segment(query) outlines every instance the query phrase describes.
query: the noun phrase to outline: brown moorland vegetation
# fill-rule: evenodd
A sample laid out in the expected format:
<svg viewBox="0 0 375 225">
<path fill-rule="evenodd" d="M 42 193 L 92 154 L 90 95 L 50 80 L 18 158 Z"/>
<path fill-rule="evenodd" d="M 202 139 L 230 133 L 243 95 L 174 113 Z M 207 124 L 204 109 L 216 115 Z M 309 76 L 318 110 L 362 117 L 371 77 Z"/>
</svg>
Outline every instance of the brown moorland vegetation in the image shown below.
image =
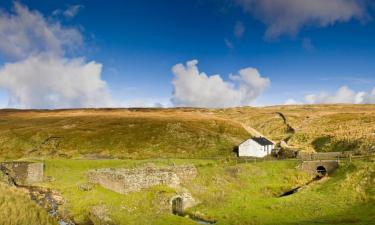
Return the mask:
<svg viewBox="0 0 375 225">
<path fill-rule="evenodd" d="M 299 106 L 279 106 L 255 108 L 251 107 L 220 109 L 179 108 L 167 109 L 87 109 L 65 110 L 0 110 L 0 158 L 46 157 L 72 158 L 76 157 L 97 158 L 139 158 L 162 157 L 225 157 L 234 156 L 233 149 L 241 142 L 252 135 L 262 134 L 277 142 L 284 140 L 290 147 L 306 151 L 328 152 L 333 151 L 345 151 L 349 150 L 364 153 L 372 152 L 375 147 L 375 105 L 303 105 Z"/>
</svg>

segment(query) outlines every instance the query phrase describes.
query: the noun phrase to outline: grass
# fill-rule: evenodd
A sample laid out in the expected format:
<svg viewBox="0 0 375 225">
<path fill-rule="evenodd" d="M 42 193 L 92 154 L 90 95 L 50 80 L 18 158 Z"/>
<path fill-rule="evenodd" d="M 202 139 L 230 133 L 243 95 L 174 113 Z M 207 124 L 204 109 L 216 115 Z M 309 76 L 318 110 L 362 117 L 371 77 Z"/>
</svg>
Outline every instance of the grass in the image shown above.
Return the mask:
<svg viewBox="0 0 375 225">
<path fill-rule="evenodd" d="M 216 109 L 201 109 L 187 108 L 165 109 L 88 109 L 66 110 L 0 110 L 0 158 L 7 159 L 15 159 L 24 157 L 69 158 L 124 158 L 136 159 L 162 157 L 167 158 L 234 157 L 233 149 L 240 143 L 254 134 L 254 129 L 277 142 L 285 139 L 290 147 L 302 150 L 323 152 L 336 151 L 355 151 L 360 154 L 364 154 L 375 151 L 375 105 L 307 105 L 303 106 L 278 106 L 259 108 L 244 107 L 240 108 Z M 279 113 L 285 116 L 286 124 L 282 117 Z"/>
<path fill-rule="evenodd" d="M 44 209 L 40 207 L 35 203 L 31 201 L 25 193 L 20 191 L 13 187 L 9 187 L 2 183 L 0 183 L 0 224 L 5 225 L 28 225 L 32 224 L 45 225 L 57 225 L 53 218 L 50 217 Z"/>
<path fill-rule="evenodd" d="M 279 141 L 284 139 L 289 136 L 288 144 L 290 147 L 308 151 L 326 152 L 333 151 L 355 151 L 360 154 L 365 154 L 375 151 L 375 105 L 302 105 L 300 106 L 276 106 L 260 108 L 252 108 L 248 107 L 238 108 L 233 108 L 214 111 L 216 116 L 232 120 L 253 128 L 275 141 Z M 288 123 L 295 131 L 293 135 L 288 134 L 288 128 L 281 117 L 277 114 L 280 112 L 286 117 Z"/>
<path fill-rule="evenodd" d="M 282 198 L 276 196 L 308 181 L 311 177 L 297 169 L 297 161 L 270 161 L 251 163 L 239 163 L 234 159 L 233 148 L 248 137 L 255 129 L 276 141 L 288 139 L 288 146 L 308 151 L 355 151 L 361 154 L 375 150 L 375 105 L 332 105 L 318 106 L 282 106 L 259 108 L 203 109 L 103 109 L 36 111 L 0 110 L 0 159 L 32 158 L 45 160 L 47 176 L 52 176 L 55 180 L 39 184 L 61 191 L 67 202 L 60 210 L 65 211 L 80 225 L 90 225 L 90 212 L 95 205 L 107 207 L 109 216 L 114 224 L 196 224 L 191 219 L 171 215 L 168 200 L 176 191 L 165 186 L 158 186 L 136 193 L 121 195 L 97 186 L 89 191 L 81 191 L 79 185 L 87 183 L 86 174 L 89 169 L 100 168 L 136 167 L 148 163 L 167 165 L 192 163 L 198 168 L 199 176 L 191 182 L 183 185 L 202 203 L 190 209 L 189 213 L 217 220 L 219 225 L 275 224 L 371 224 L 375 219 L 375 165 L 374 161 L 356 161 L 342 164 L 340 169 L 329 178 L 315 183 L 296 194 Z M 29 200 L 24 193 L 0 184 L 0 224 L 54 224 L 45 211 Z M 193 159 L 220 156 L 222 160 Z M 283 121 L 278 112 L 285 116 L 287 124 Z"/>
<path fill-rule="evenodd" d="M 87 182 L 86 178 L 86 174 L 89 169 L 100 168 L 127 168 L 141 165 L 152 162 L 157 165 L 165 165 L 173 162 L 167 160 L 46 160 L 46 175 L 55 177 L 55 181 L 43 185 L 57 189 L 66 197 L 68 204 L 65 206 L 76 223 L 81 224 L 90 224 L 90 219 L 89 215 L 91 210 L 94 206 L 103 205 L 108 209 L 112 219 L 115 224 L 150 224 L 152 220 L 157 224 L 163 224 L 164 220 L 171 223 L 184 224 L 194 224 L 190 220 L 172 215 L 170 214 L 169 203 L 164 201 L 174 196 L 175 191 L 165 186 L 156 186 L 145 191 L 123 195 L 107 190 L 99 186 L 90 191 L 81 191 L 78 186 Z M 175 163 L 179 164 L 181 161 L 177 160 Z"/>
<path fill-rule="evenodd" d="M 248 171 L 242 175 L 240 187 L 231 191 L 226 190 L 223 198 L 224 200 L 220 200 L 220 191 L 224 188 L 213 186 L 211 193 L 217 193 L 212 197 L 208 197 L 206 201 L 218 198 L 218 201 L 209 205 L 209 207 L 202 205 L 194 209 L 219 220 L 218 224 L 273 224 L 277 223 L 282 224 L 343 224 L 355 222 L 357 224 L 371 224 L 375 218 L 374 178 L 375 174 L 375 167 L 372 163 L 360 162 L 356 162 L 350 165 L 345 165 L 331 178 L 319 182 L 296 194 L 281 198 L 275 198 L 281 190 L 285 190 L 286 186 L 280 185 L 287 181 L 285 177 L 280 176 L 280 170 L 285 171 L 289 166 L 284 165 L 272 166 L 273 170 L 264 169 L 270 166 L 265 163 L 260 166 L 255 166 L 251 165 L 252 170 L 263 168 L 258 171 L 267 171 L 260 174 L 256 177 L 252 176 L 248 177 Z M 299 177 L 293 176 L 287 182 L 292 185 L 298 183 L 295 179 Z M 201 198 L 205 197 L 204 193 Z"/>
<path fill-rule="evenodd" d="M 110 110 L 64 110 L 62 111 L 0 111 L 0 157 L 8 159 L 26 157 L 50 157 L 66 158 L 81 157 L 104 158 L 139 158 L 162 157 L 199 157 L 228 156 L 233 155 L 233 147 L 249 136 L 249 135 L 239 124 L 212 116 L 195 113 L 188 113 L 148 111 Z"/>
<path fill-rule="evenodd" d="M 189 219 L 172 215 L 167 201 L 175 193 L 173 189 L 163 186 L 159 186 L 143 191 L 126 195 L 121 195 L 97 186 L 92 191 L 82 191 L 77 187 L 86 181 L 86 173 L 88 169 L 112 167 L 134 167 L 149 163 L 160 165 L 183 164 L 190 163 L 195 164 L 199 172 L 199 176 L 191 182 L 183 185 L 202 203 L 195 207 L 188 210 L 190 214 L 202 215 L 208 219 L 216 219 L 219 225 L 242 224 L 332 224 L 370 224 L 375 218 L 375 192 L 374 187 L 375 167 L 374 162 L 356 161 L 350 164 L 345 164 L 331 177 L 315 183 L 296 194 L 278 199 L 280 194 L 310 180 L 310 176 L 296 169 L 298 161 L 268 161 L 252 163 L 237 163 L 233 160 L 226 161 L 212 160 L 178 160 L 150 159 L 148 160 L 46 160 L 46 174 L 54 177 L 56 181 L 41 184 L 60 190 L 67 201 L 65 207 L 70 214 L 78 224 L 90 224 L 89 213 L 92 208 L 97 205 L 105 205 L 109 210 L 109 214 L 115 224 L 196 224 Z"/>
</svg>

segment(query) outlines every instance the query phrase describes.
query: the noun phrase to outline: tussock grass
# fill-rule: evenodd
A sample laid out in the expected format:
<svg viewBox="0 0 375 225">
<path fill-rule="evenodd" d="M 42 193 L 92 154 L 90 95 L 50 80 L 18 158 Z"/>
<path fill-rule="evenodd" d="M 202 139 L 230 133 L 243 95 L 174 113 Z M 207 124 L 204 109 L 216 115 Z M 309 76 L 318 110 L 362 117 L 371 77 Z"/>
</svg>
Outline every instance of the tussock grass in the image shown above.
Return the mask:
<svg viewBox="0 0 375 225">
<path fill-rule="evenodd" d="M 0 183 L 0 225 L 28 225 L 32 224 L 43 225 L 57 225 L 57 222 L 53 218 L 49 216 L 45 210 L 29 199 L 27 195 L 13 187 L 9 187 L 2 183 Z"/>
<path fill-rule="evenodd" d="M 72 110 L 40 111 L 0 111 L 0 157 L 6 158 L 37 157 L 56 157 L 65 158 L 80 157 L 103 158 L 139 158 L 162 157 L 199 157 L 228 156 L 233 155 L 233 147 L 250 135 L 237 123 L 196 112 L 184 112 L 169 110 L 158 111 L 154 110 L 135 111 L 116 109 L 118 110 L 102 110 Z"/>
<path fill-rule="evenodd" d="M 218 109 L 199 109 L 187 108 L 165 109 L 99 109 L 22 111 L 18 110 L 0 110 L 0 158 L 45 157 L 73 158 L 77 157 L 100 158 L 133 158 L 137 159 L 159 157 L 171 158 L 182 157 L 230 157 L 234 155 L 233 150 L 237 145 L 249 137 L 253 128 L 275 141 L 288 140 L 289 146 L 303 150 L 323 152 L 352 150 L 361 153 L 367 153 L 375 150 L 375 105 L 308 105 L 306 106 L 279 106 L 259 108 L 244 107 L 240 108 Z M 293 134 L 280 116 L 279 112 L 284 115 L 288 124 L 294 129 Z"/>
<path fill-rule="evenodd" d="M 254 128 L 275 141 L 279 141 L 288 136 L 288 130 L 282 119 L 276 112 L 281 112 L 286 117 L 288 124 L 292 126 L 295 132 L 289 139 L 288 144 L 292 147 L 307 151 L 329 152 L 330 151 L 346 151 L 350 150 L 362 154 L 375 151 L 375 105 L 303 105 L 301 106 L 277 106 L 261 108 L 251 108 L 247 107 L 241 108 L 235 108 L 215 111 L 216 115 L 229 119 Z"/>
</svg>

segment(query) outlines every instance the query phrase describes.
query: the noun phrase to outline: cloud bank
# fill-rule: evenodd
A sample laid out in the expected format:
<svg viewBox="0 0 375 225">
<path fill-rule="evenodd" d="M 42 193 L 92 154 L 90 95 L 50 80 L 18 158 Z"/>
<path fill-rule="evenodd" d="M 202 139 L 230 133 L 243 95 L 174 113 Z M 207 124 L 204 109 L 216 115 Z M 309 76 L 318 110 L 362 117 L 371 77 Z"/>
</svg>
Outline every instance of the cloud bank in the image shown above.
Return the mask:
<svg viewBox="0 0 375 225">
<path fill-rule="evenodd" d="M 295 36 L 301 28 L 308 26 L 321 27 L 326 27 L 336 23 L 345 22 L 355 19 L 363 21 L 367 19 L 368 17 L 365 0 L 260 0 L 233 0 L 247 12 L 251 14 L 256 18 L 268 26 L 265 35 L 265 39 L 273 39 L 283 35 Z"/>
<path fill-rule="evenodd" d="M 368 92 L 361 91 L 357 92 L 351 89 L 347 86 L 341 86 L 335 93 L 323 92 L 318 92 L 320 93 L 306 95 L 303 102 L 299 102 L 293 99 L 294 98 L 290 98 L 283 104 L 287 105 L 306 104 L 375 104 L 375 88 Z"/>
<path fill-rule="evenodd" d="M 111 100 L 107 90 L 106 83 L 100 79 L 102 65 L 95 62 L 85 63 L 83 59 L 79 58 L 73 59 L 60 58 L 43 55 L 36 55 L 19 62 L 6 64 L 0 71 L 0 87 L 7 89 L 11 97 L 10 101 L 11 105 L 16 105 L 21 104 L 25 108 L 56 108 L 85 107 L 106 106 Z"/>
<path fill-rule="evenodd" d="M 336 103 L 357 104 L 364 103 L 364 96 L 367 94 L 364 92 L 359 92 L 357 93 L 346 86 L 342 86 L 344 87 L 339 88 L 336 93 L 332 94 L 324 92 L 320 92 L 319 94 L 312 94 L 305 96 L 305 101 L 309 104 L 325 104 Z"/>
<path fill-rule="evenodd" d="M 15 1 L 14 6 L 14 13 L 10 14 L 0 10 L 0 54 L 4 55 L 8 61 L 0 69 L 0 88 L 4 89 L 8 91 L 10 107 L 31 108 L 59 108 L 82 107 L 95 107 L 110 106 L 112 102 L 107 86 L 106 82 L 101 79 L 101 71 L 102 65 L 95 62 L 86 62 L 82 57 L 74 58 L 65 56 L 73 49 L 83 44 L 83 39 L 79 30 L 62 26 L 58 21 L 51 21 L 46 19 L 39 12 L 30 10 L 25 6 Z"/>
<path fill-rule="evenodd" d="M 220 75 L 215 75 L 209 76 L 204 73 L 199 71 L 197 66 L 198 62 L 197 60 L 187 61 L 186 65 L 180 64 L 175 65 L 172 69 L 174 76 L 172 83 L 174 89 L 171 101 L 176 106 L 207 107 L 212 107 L 216 108 L 221 107 L 231 107 L 249 105 L 270 85 L 270 80 L 261 76 L 257 70 L 253 68 L 246 68 L 239 71 L 237 75 L 230 75 L 230 81 L 224 81 Z"/>
</svg>

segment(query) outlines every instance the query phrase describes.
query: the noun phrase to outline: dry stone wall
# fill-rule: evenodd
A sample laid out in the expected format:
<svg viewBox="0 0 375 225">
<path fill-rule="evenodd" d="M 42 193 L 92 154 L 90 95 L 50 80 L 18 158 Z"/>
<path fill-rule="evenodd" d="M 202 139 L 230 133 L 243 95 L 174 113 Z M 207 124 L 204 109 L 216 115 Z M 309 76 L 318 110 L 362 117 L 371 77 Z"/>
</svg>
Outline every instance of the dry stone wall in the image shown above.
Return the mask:
<svg viewBox="0 0 375 225">
<path fill-rule="evenodd" d="M 149 188 L 156 185 L 165 185 L 169 186 L 173 188 L 178 188 L 181 183 L 190 181 L 196 177 L 197 171 L 195 167 L 190 165 L 183 166 L 160 167 L 150 166 L 146 167 L 131 169 L 104 169 L 90 170 L 88 173 L 88 180 L 92 183 L 99 184 L 104 187 L 118 193 L 125 194 L 130 192 L 134 192 Z"/>
<path fill-rule="evenodd" d="M 299 151 L 297 155 L 297 158 L 305 161 L 308 160 L 332 160 L 340 158 L 347 158 L 354 153 L 352 151 L 340 152 L 317 152 L 319 153 L 313 152 L 307 152 Z"/>
<path fill-rule="evenodd" d="M 0 172 L 4 175 L 8 177 L 14 184 L 24 186 L 31 185 L 35 183 L 41 182 L 43 181 L 44 171 L 44 164 L 42 163 L 26 162 L 3 162 L 1 163 L 0 164 Z"/>
</svg>

